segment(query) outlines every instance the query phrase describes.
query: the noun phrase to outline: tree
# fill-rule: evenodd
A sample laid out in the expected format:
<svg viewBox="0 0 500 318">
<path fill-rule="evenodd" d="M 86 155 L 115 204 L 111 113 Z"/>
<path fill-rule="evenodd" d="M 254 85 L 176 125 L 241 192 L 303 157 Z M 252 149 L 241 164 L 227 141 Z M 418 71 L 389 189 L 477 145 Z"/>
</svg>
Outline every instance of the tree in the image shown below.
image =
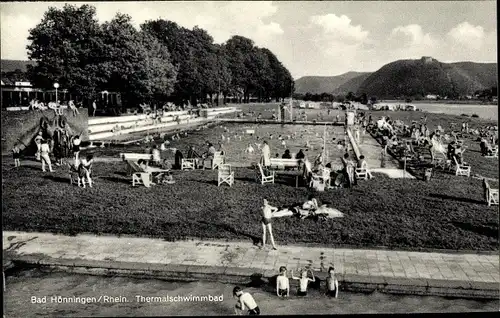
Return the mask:
<svg viewBox="0 0 500 318">
<path fill-rule="evenodd" d="M 349 91 L 345 98 L 345 99 L 349 101 L 353 101 L 356 97 L 353 92 Z"/>
<path fill-rule="evenodd" d="M 108 80 L 102 88 L 108 90 L 121 92 L 125 102 L 136 104 L 144 101 L 151 102 L 155 99 L 165 100 L 172 91 L 176 78 L 176 72 L 170 60 L 170 55 L 166 47 L 162 46 L 150 33 L 137 31 L 131 23 L 131 17 L 127 15 L 117 14 L 114 19 L 102 25 L 103 42 L 106 49 L 103 55 L 104 60 L 101 66 L 101 71 Z"/>
<path fill-rule="evenodd" d="M 95 18 L 96 12 L 94 7 L 87 5 L 79 7 L 66 4 L 62 9 L 50 7 L 38 25 L 31 29 L 28 39 L 31 43 L 27 46 L 29 59 L 37 62 L 35 66 L 28 66 L 28 75 L 32 83 L 36 86 L 44 88 L 52 88 L 54 82 L 58 82 L 61 87 L 90 99 L 96 97 L 96 88 L 107 80 L 99 72 L 99 64 L 101 60 L 103 49 L 99 24 Z"/>
</svg>

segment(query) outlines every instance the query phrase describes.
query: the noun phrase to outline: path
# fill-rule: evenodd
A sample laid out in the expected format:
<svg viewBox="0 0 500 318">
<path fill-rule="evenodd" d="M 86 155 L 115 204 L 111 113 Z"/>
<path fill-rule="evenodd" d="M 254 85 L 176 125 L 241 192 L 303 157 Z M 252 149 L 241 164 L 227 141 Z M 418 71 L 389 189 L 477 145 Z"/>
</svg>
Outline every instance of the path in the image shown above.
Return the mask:
<svg viewBox="0 0 500 318">
<path fill-rule="evenodd" d="M 88 273 L 108 272 L 138 273 L 186 279 L 202 279 L 226 281 L 237 278 L 247 280 L 253 275 L 257 274 L 270 277 L 276 274 L 278 267 L 284 265 L 289 269 L 296 271 L 305 266 L 309 266 L 317 273 L 318 277 L 325 276 L 329 266 L 335 266 L 340 281 L 355 284 L 397 290 L 403 293 L 419 293 L 429 295 L 449 295 L 468 297 L 498 297 L 499 271 L 498 255 L 458 254 L 434 253 L 377 250 L 339 249 L 319 247 L 281 246 L 279 250 L 260 249 L 248 242 L 187 241 L 169 242 L 158 239 L 86 235 L 70 236 L 55 235 L 48 233 L 34 233 L 3 231 L 3 245 L 4 255 L 9 255 L 15 261 L 63 267 L 67 270 Z"/>
<path fill-rule="evenodd" d="M 365 135 L 360 137 L 360 142 L 356 145 L 362 155 L 364 155 L 367 162 L 368 166 L 373 173 L 382 173 L 386 175 L 390 178 L 399 178 L 416 179 L 411 174 L 404 170 L 399 168 L 399 162 L 390 155 L 388 153 L 385 158 L 385 166 L 383 169 L 381 166 L 381 157 L 382 147 L 370 134 L 366 133 Z M 350 135 L 351 143 L 356 142 Z"/>
</svg>

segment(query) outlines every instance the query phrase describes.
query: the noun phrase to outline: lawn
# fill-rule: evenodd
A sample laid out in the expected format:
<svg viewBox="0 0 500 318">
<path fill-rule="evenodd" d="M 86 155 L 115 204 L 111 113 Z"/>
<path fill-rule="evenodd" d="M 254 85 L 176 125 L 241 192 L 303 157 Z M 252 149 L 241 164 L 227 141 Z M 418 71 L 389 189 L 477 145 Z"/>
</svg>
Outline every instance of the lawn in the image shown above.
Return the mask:
<svg viewBox="0 0 500 318">
<path fill-rule="evenodd" d="M 244 168 L 236 168 L 236 181 L 233 187 L 216 187 L 216 171 L 179 171 L 174 174 L 177 184 L 156 186 L 150 189 L 142 187 L 132 188 L 123 163 L 95 163 L 96 186 L 92 189 L 81 189 L 70 185 L 62 168 L 53 175 L 43 174 L 38 167 L 23 167 L 16 171 L 8 166 L 11 160 L 3 160 L 3 230 L 37 231 L 75 234 L 84 232 L 159 237 L 169 240 L 175 240 L 193 237 L 204 239 L 258 240 L 261 234 L 259 207 L 265 197 L 275 206 L 283 206 L 305 201 L 309 193 L 307 189 L 292 187 L 293 181 L 280 179 L 277 184 L 263 186 L 255 182 L 254 171 Z M 362 247 L 385 246 L 391 248 L 415 250 L 427 248 L 462 250 L 498 250 L 498 207 L 487 207 L 483 201 L 480 180 L 441 174 L 430 182 L 388 179 L 379 174 L 376 179 L 363 182 L 353 189 L 331 190 L 318 194 L 318 198 L 345 213 L 345 218 L 325 220 L 300 220 L 292 217 L 275 219 L 273 227 L 278 244 L 316 243 L 328 246 L 345 246 Z"/>
<path fill-rule="evenodd" d="M 259 208 L 265 197 L 275 206 L 284 206 L 304 201 L 310 192 L 304 188 L 293 188 L 294 180 L 278 179 L 277 184 L 263 186 L 255 182 L 255 172 L 247 168 L 235 168 L 236 182 L 233 187 L 216 187 L 217 171 L 175 171 L 176 185 L 156 186 L 150 189 L 142 187 L 132 188 L 124 163 L 95 163 L 96 186 L 92 189 L 80 189 L 69 184 L 66 172 L 61 168 L 53 175 L 43 174 L 38 167 L 23 167 L 17 170 L 11 169 L 11 158 L 3 161 L 3 210 L 4 230 L 39 231 L 73 234 L 85 232 L 108 234 L 146 236 L 175 240 L 193 237 L 205 239 L 259 240 L 261 233 Z M 498 250 L 498 208 L 485 205 L 480 179 L 459 177 L 446 173 L 437 173 L 431 181 L 390 179 L 378 174 L 374 180 L 364 181 L 353 189 L 331 190 L 318 194 L 319 199 L 346 213 L 344 218 L 323 221 L 282 218 L 274 220 L 273 227 L 278 244 L 315 243 L 328 246 L 379 247 L 415 250 L 426 248 L 462 250 Z M 272 153 L 282 153 L 284 148 L 276 138 L 280 134 L 289 135 L 295 130 L 300 136 L 295 140 L 285 140 L 293 153 L 304 145 L 307 138 L 314 147 L 309 152 L 313 157 L 320 149 L 323 127 L 318 126 L 244 125 L 224 124 L 217 127 L 189 131 L 187 135 L 171 142 L 170 147 L 179 148 L 185 153 L 189 145 L 195 145 L 200 152 L 204 150 L 203 145 L 207 140 L 217 144 L 224 135 L 232 140 L 223 142 L 230 162 L 243 162 L 245 166 L 258 159 L 258 151 L 252 156 L 245 154 L 243 149 L 250 143 L 258 143 L 257 136 L 270 142 Z M 473 173 L 498 178 L 498 160 L 482 158 L 478 152 L 478 142 L 465 140 L 469 148 L 465 153 L 465 160 L 471 163 Z M 135 144 L 124 147 L 98 148 L 90 150 L 98 156 L 117 156 L 119 152 L 144 152 L 146 144 Z M 461 123 L 464 117 L 427 113 L 430 129 L 439 125 L 448 130 L 452 122 Z M 384 114 L 407 122 L 420 119 L 425 114 L 418 112 L 371 112 L 375 119 Z M 336 160 L 341 153 L 331 138 L 344 138 L 340 128 L 328 127 L 330 159 Z M 471 117 L 470 128 L 495 123 Z M 270 105 L 255 105 L 250 108 L 271 114 Z M 256 129 L 256 136 L 244 134 L 245 129 Z M 308 110 L 309 117 L 319 115 L 320 110 Z M 498 181 L 490 182 L 492 188 L 498 188 Z M 172 152 L 166 152 L 169 158 L 173 157 Z M 336 110 L 329 117 L 335 118 Z"/>
</svg>

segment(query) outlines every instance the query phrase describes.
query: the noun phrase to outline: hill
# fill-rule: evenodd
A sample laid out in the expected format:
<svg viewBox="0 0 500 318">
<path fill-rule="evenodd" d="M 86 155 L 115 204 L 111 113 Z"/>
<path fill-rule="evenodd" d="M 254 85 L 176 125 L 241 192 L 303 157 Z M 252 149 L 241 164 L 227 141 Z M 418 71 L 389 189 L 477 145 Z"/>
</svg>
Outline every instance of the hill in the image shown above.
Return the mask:
<svg viewBox="0 0 500 318">
<path fill-rule="evenodd" d="M 406 96 L 415 98 L 429 94 L 433 94 L 442 96 L 455 97 L 472 94 L 476 91 L 496 86 L 498 74 L 496 63 L 474 63 L 470 62 L 448 63 L 443 63 L 429 57 L 424 57 L 418 60 L 399 60 L 385 65 L 377 71 L 368 76 L 360 86 L 356 93 L 359 94 L 365 93 L 369 96 L 375 96 L 383 99 L 396 98 Z"/>
<path fill-rule="evenodd" d="M 1 72 L 4 73 L 13 72 L 19 69 L 23 72 L 26 72 L 27 68 L 27 65 L 33 65 L 36 63 L 33 61 L 13 60 L 6 60 L 2 59 L 1 62 Z"/>
<path fill-rule="evenodd" d="M 349 72 L 336 76 L 305 76 L 300 78 L 295 81 L 295 92 L 303 94 L 308 93 L 316 94 L 327 93 L 331 93 L 337 89 L 342 85 L 360 76 L 366 75 L 370 73 L 354 72 Z"/>
<path fill-rule="evenodd" d="M 357 92 L 359 88 L 362 84 L 372 73 L 358 73 L 362 75 L 360 75 L 349 80 L 341 85 L 333 91 L 333 94 L 346 94 L 349 92 Z"/>
</svg>

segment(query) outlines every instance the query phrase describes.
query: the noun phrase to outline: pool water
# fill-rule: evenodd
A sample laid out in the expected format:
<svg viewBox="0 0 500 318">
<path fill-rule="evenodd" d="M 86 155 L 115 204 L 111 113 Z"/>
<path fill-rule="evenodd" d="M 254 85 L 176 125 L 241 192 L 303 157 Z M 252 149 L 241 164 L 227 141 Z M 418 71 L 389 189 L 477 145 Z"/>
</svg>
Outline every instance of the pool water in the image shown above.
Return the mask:
<svg viewBox="0 0 500 318">
<path fill-rule="evenodd" d="M 57 316 L 61 317 L 92 316 L 155 316 L 186 315 L 196 316 L 201 315 L 229 315 L 234 314 L 235 299 L 230 296 L 235 285 L 209 282 L 172 282 L 148 279 L 136 279 L 121 277 L 110 277 L 79 275 L 60 273 L 44 273 L 37 270 L 28 270 L 7 278 L 7 291 L 4 296 L 4 309 L 5 317 Z M 340 292 L 338 299 L 331 299 L 312 290 L 306 298 L 298 298 L 292 290 L 290 299 L 278 299 L 273 290 L 266 290 L 262 288 L 247 288 L 241 286 L 252 294 L 263 314 L 280 315 L 380 313 L 445 312 L 498 311 L 500 301 L 482 301 L 436 297 L 402 296 L 379 293 L 365 294 Z M 103 296 L 123 296 L 129 301 L 122 303 L 57 303 L 35 304 L 31 303 L 31 297 L 56 296 L 98 297 Z M 137 302 L 136 296 L 151 297 L 168 296 L 216 296 L 223 301 L 171 302 Z"/>
<path fill-rule="evenodd" d="M 261 155 L 259 148 L 263 146 L 263 140 L 267 141 L 270 147 L 272 158 L 278 154 L 280 158 L 287 148 L 293 155 L 301 149 L 312 162 L 320 152 L 323 145 L 323 138 L 326 134 L 327 162 L 333 162 L 337 165 L 342 164 L 340 159 L 345 152 L 345 148 L 338 146 L 338 141 L 345 141 L 344 127 L 332 126 L 295 125 L 267 124 L 220 124 L 211 127 L 187 132 L 187 136 L 183 131 L 179 133 L 180 139 L 171 140 L 171 134 L 166 135 L 170 150 L 164 151 L 163 158 L 174 160 L 174 149 L 179 149 L 186 156 L 189 147 L 193 146 L 200 155 L 207 150 L 206 141 L 211 142 L 218 151 L 220 144 L 225 153 L 227 162 L 236 166 L 249 166 L 254 162 L 258 162 Z M 128 145 L 124 147 L 114 147 L 99 151 L 109 155 L 115 155 L 119 152 L 144 152 L 148 144 L 141 143 Z M 252 154 L 246 151 L 250 144 L 254 150 Z M 157 140 L 155 144 L 159 145 L 161 141 Z M 254 134 L 247 133 L 252 130 Z"/>
</svg>

